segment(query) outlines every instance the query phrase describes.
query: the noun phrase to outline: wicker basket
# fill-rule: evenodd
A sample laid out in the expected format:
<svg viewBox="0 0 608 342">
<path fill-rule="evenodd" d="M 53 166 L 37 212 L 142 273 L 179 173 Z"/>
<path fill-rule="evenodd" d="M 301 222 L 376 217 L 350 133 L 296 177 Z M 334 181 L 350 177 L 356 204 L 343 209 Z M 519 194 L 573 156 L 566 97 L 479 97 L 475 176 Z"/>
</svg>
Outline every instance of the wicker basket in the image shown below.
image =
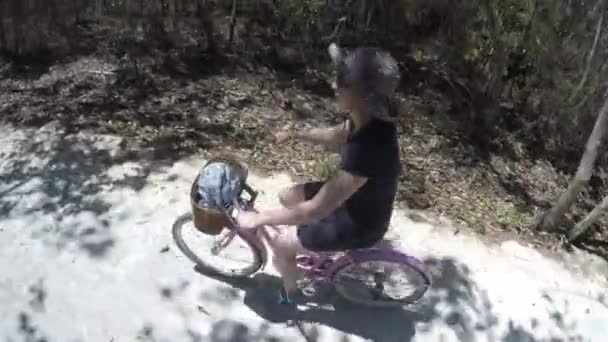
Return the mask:
<svg viewBox="0 0 608 342">
<path fill-rule="evenodd" d="M 210 235 L 217 235 L 221 233 L 223 229 L 230 225 L 230 220 L 226 213 L 219 210 L 204 208 L 197 204 L 198 192 L 197 181 L 200 175 L 199 173 L 192 184 L 190 195 L 190 199 L 192 210 L 194 227 L 201 232 Z M 222 155 L 210 159 L 205 165 L 205 167 L 210 164 L 216 162 L 220 162 L 225 163 L 236 168 L 242 172 L 243 178 L 245 181 L 248 173 L 246 168 L 238 162 L 234 157 Z"/>
</svg>

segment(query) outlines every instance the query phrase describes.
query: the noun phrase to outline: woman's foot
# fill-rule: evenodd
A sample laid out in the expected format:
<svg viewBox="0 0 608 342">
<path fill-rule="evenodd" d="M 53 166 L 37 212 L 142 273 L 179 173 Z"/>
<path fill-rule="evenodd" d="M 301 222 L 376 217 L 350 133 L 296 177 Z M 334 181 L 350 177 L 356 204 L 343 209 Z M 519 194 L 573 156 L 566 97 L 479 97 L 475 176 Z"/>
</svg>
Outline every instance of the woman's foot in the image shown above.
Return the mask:
<svg viewBox="0 0 608 342">
<path fill-rule="evenodd" d="M 283 286 L 282 286 L 279 293 L 279 303 L 282 304 L 294 304 L 294 299 L 297 299 L 298 295 L 298 291 L 297 288 L 294 290 L 288 290 Z"/>
<path fill-rule="evenodd" d="M 287 292 L 284 287 L 281 287 L 279 294 L 279 304 L 286 304 L 290 305 L 294 303 L 293 302 L 290 296 Z"/>
</svg>

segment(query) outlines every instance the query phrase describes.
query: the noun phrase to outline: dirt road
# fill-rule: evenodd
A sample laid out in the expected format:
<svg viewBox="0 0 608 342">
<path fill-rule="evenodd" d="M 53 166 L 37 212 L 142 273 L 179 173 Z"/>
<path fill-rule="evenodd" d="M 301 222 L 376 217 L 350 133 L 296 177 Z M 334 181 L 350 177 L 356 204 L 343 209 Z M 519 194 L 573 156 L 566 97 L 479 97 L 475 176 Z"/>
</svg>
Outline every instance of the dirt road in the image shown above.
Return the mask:
<svg viewBox="0 0 608 342">
<path fill-rule="evenodd" d="M 604 261 L 581 253 L 547 256 L 515 241 L 489 243 L 444 223 L 430 223 L 415 219 L 411 213 L 400 210 L 395 213 L 390 236 L 403 250 L 424 260 L 434 275 L 435 286 L 422 303 L 408 311 L 380 311 L 359 308 L 327 295 L 319 300 L 323 305 L 299 311 L 276 305 L 277 278 L 270 274 L 262 274 L 245 282 L 226 282 L 201 276 L 173 244 L 170 228 L 176 216 L 188 210 L 188 193 L 190 182 L 202 164 L 202 158 L 193 158 L 168 162 L 153 161 L 142 155 L 124 156 L 119 139 L 111 136 L 65 135 L 50 125 L 39 130 L 26 130 L 0 126 L 0 341 L 81 341 L 85 342 L 174 341 L 477 341 L 604 341 L 608 333 L 607 279 L 608 267 Z M 250 184 L 263 191 L 258 205 L 269 205 L 275 202 L 276 193 L 292 181 L 285 175 L 262 177 L 251 175 Z"/>
</svg>

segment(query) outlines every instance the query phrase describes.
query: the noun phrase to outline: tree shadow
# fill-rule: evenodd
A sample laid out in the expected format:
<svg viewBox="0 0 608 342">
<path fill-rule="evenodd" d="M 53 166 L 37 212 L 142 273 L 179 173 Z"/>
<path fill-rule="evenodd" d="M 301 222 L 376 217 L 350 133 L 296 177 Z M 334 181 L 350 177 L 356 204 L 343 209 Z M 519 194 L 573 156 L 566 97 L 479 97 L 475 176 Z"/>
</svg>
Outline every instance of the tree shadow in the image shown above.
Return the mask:
<svg viewBox="0 0 608 342">
<path fill-rule="evenodd" d="M 211 330 L 207 338 L 207 341 L 216 342 L 269 342 L 279 342 L 284 341 L 280 338 L 275 336 L 270 332 L 270 328 L 268 324 L 264 324 L 254 331 L 244 324 L 233 320 L 224 319 L 217 322 L 212 325 Z M 300 325 L 296 329 L 300 329 L 302 336 L 306 342 L 310 342 L 317 341 L 318 335 L 318 330 L 315 326 L 307 327 Z M 343 342 L 348 342 L 348 337 L 342 339 Z"/>
<path fill-rule="evenodd" d="M 47 292 L 44 280 L 42 277 L 36 283 L 29 286 L 28 291 L 32 297 L 29 302 L 30 307 L 37 312 L 43 312 L 46 310 L 46 306 Z"/>
<path fill-rule="evenodd" d="M 265 274 L 258 274 L 254 278 L 238 279 L 212 276 L 236 289 L 245 291 L 244 303 L 259 316 L 272 323 L 288 323 L 297 327 L 302 333 L 306 341 L 316 341 L 316 328 L 313 324 L 320 324 L 344 332 L 345 336 L 352 335 L 375 341 L 409 341 L 413 339 L 417 329 L 431 328 L 434 320 L 441 320 L 450 324 L 462 340 L 471 340 L 474 331 L 489 328 L 495 323 L 491 311 L 491 305 L 470 279 L 468 270 L 465 266 L 452 259 L 430 259 L 425 261 L 435 279 L 434 287 L 423 301 L 405 309 L 376 310 L 355 305 L 339 297 L 331 287 L 321 286 L 313 298 L 308 298 L 304 309 L 279 304 L 277 291 L 281 284 L 279 278 Z M 463 312 L 470 307 L 483 319 L 483 324 L 471 324 L 472 318 L 463 316 Z M 244 341 L 236 334 L 233 340 L 229 339 L 225 341 Z M 206 275 L 200 268 L 195 270 L 200 273 Z"/>
<path fill-rule="evenodd" d="M 19 56 L 0 49 L 0 76 L 4 78 L 11 78 L 21 80 L 33 80 L 48 72 L 51 66 L 56 62 L 56 58 L 51 51 L 47 49 L 43 49 L 24 55 Z"/>
<path fill-rule="evenodd" d="M 0 216 L 17 223 L 29 226 L 32 237 L 61 249 L 73 243 L 92 257 L 103 257 L 115 243 L 111 229 L 108 213 L 112 204 L 103 196 L 108 192 L 121 188 L 128 188 L 137 192 L 144 187 L 152 170 L 170 161 L 150 159 L 141 159 L 136 162 L 128 161 L 135 157 L 126 152 L 121 139 L 112 136 L 90 135 L 85 133 L 71 134 L 48 125 L 38 130 L 7 130 L 8 138 L 3 142 L 6 148 L 0 148 L 0 156 L 4 160 L 0 165 Z"/>
<path fill-rule="evenodd" d="M 512 321 L 509 322 L 508 330 L 507 334 L 503 337 L 502 342 L 535 342 L 537 341 L 533 335 L 525 329 L 517 325 Z"/>
<path fill-rule="evenodd" d="M 49 340 L 41 330 L 33 322 L 31 315 L 25 312 L 20 312 L 17 318 L 18 324 L 18 332 L 21 337 L 23 342 L 48 342 Z"/>
<path fill-rule="evenodd" d="M 423 261 L 433 279 L 432 289 L 426 297 L 421 309 L 431 317 L 447 324 L 461 341 L 474 341 L 477 334 L 486 334 L 489 340 L 494 340 L 493 329 L 499 321 L 493 311 L 493 307 L 485 290 L 480 288 L 471 277 L 469 266 L 451 258 L 428 258 Z M 422 332 L 433 328 L 433 324 L 421 327 Z"/>
<path fill-rule="evenodd" d="M 402 309 L 371 309 L 355 305 L 343 299 L 329 286 L 319 287 L 314 296 L 298 301 L 298 307 L 278 304 L 278 289 L 282 286 L 279 278 L 265 274 L 258 274 L 252 278 L 238 279 L 212 275 L 199 268 L 194 268 L 200 275 L 211 276 L 232 287 L 210 296 L 218 295 L 225 300 L 237 300 L 239 290 L 245 291 L 244 304 L 269 323 L 284 324 L 299 330 L 304 341 L 317 341 L 319 337 L 319 326 L 326 326 L 344 333 L 343 341 L 348 341 L 349 334 L 373 341 L 393 341 L 406 342 L 421 334 L 440 335 L 435 338 L 450 340 L 445 328 L 459 341 L 471 341 L 536 342 L 545 340 L 538 337 L 541 332 L 537 331 L 540 319 L 532 319 L 531 328 L 519 325 L 508 317 L 498 317 L 485 290 L 480 288 L 471 277 L 471 273 L 466 265 L 452 258 L 428 258 L 423 262 L 433 277 L 433 287 L 420 302 Z M 231 320 L 222 320 L 215 323 L 209 336 L 211 341 L 232 342 L 268 340 L 268 336 L 251 330 L 246 324 Z M 584 341 L 583 337 L 576 333 L 576 324 L 572 321 L 565 323 L 565 314 L 556 307 L 550 307 L 547 315 L 561 333 L 560 337 L 549 337 L 550 341 L 560 341 L 564 335 L 574 341 Z M 506 329 L 501 328 L 501 320 L 508 320 Z M 210 295 L 207 291 L 204 298 Z"/>
</svg>

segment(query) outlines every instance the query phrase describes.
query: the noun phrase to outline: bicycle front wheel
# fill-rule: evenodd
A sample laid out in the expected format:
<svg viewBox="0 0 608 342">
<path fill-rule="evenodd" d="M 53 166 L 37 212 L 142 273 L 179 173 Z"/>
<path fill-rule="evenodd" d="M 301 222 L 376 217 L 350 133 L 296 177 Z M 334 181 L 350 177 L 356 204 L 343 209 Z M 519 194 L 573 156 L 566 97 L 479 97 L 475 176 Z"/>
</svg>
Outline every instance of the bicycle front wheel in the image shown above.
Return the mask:
<svg viewBox="0 0 608 342">
<path fill-rule="evenodd" d="M 193 223 L 193 218 L 191 213 L 187 213 L 177 218 L 173 225 L 172 234 L 175 242 L 184 255 L 204 271 L 215 274 L 231 277 L 246 277 L 258 271 L 262 266 L 262 259 L 261 252 L 249 241 L 236 234 L 226 245 L 231 230 L 225 229 L 224 232 L 216 236 L 209 235 L 202 233 L 196 229 Z"/>
<path fill-rule="evenodd" d="M 371 250 L 355 252 L 354 261 L 343 266 L 334 273 L 332 280 L 338 293 L 347 300 L 362 306 L 382 308 L 399 307 L 414 303 L 423 297 L 431 284 L 430 276 L 424 270 L 421 263 L 409 256 L 397 252 L 377 251 Z"/>
</svg>

